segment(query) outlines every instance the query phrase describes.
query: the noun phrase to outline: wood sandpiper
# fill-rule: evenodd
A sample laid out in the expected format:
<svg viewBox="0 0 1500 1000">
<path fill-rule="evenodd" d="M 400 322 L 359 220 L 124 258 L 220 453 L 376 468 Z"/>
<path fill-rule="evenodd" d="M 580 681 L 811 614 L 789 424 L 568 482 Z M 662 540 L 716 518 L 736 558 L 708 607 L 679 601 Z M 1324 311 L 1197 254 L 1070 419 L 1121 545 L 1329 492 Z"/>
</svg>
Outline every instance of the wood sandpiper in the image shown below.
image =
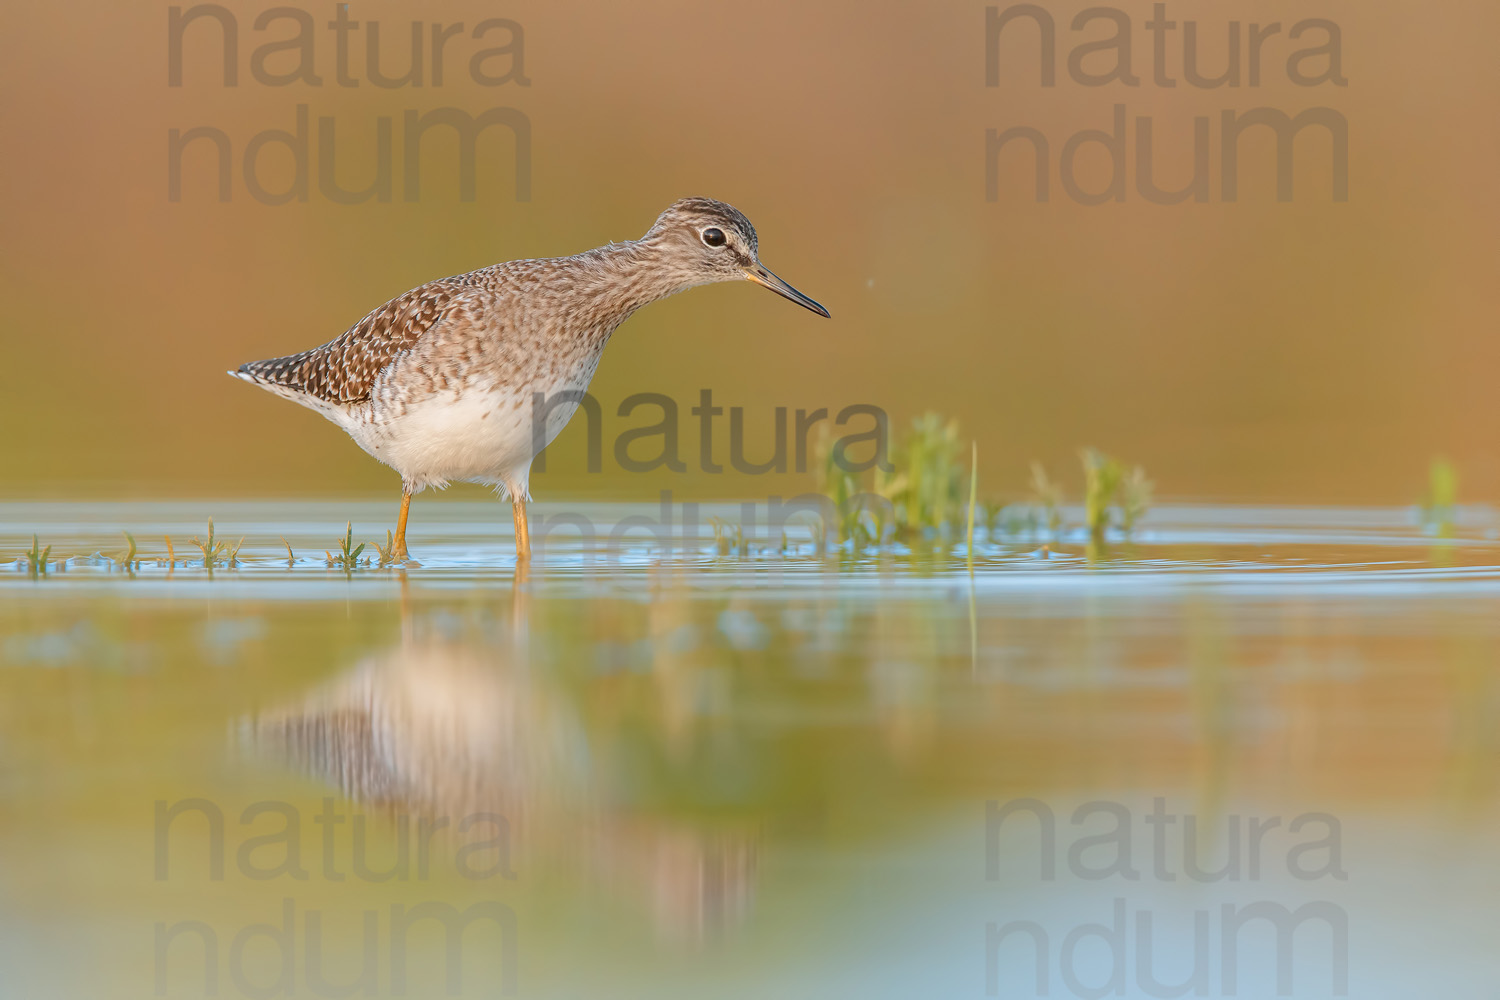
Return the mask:
<svg viewBox="0 0 1500 1000">
<path fill-rule="evenodd" d="M 401 474 L 403 492 L 394 540 L 394 559 L 407 560 L 405 533 L 411 497 L 426 488 L 465 480 L 499 487 L 512 500 L 518 562 L 531 557 L 526 511 L 531 461 L 561 431 L 579 405 L 611 334 L 641 306 L 697 285 L 732 280 L 752 280 L 826 318 L 829 311 L 773 274 L 759 261 L 756 231 L 745 216 L 728 203 L 692 197 L 670 205 L 643 237 L 561 258 L 511 261 L 425 284 L 387 302 L 328 344 L 299 354 L 248 363 L 229 373 L 315 410 L 343 428 L 362 449 Z"/>
</svg>

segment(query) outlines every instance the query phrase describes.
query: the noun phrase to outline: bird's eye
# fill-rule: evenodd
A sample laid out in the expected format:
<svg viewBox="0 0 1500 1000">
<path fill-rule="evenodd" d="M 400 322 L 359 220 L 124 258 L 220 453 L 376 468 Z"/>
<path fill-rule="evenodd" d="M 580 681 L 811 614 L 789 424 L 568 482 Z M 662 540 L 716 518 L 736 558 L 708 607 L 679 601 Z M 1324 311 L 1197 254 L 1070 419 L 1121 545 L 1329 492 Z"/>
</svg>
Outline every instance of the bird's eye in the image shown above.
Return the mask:
<svg viewBox="0 0 1500 1000">
<path fill-rule="evenodd" d="M 702 233 L 702 239 L 705 244 L 710 247 L 720 247 L 726 244 L 726 237 L 723 231 L 716 227 L 712 227 L 705 229 Z"/>
</svg>

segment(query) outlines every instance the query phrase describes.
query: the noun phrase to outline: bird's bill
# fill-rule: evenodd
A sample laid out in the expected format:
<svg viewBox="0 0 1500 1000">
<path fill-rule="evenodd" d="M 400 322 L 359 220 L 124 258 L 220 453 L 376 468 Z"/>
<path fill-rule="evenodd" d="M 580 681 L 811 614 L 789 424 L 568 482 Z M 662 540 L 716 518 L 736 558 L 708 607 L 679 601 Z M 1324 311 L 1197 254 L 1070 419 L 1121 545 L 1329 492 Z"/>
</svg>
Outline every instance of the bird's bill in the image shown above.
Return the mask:
<svg viewBox="0 0 1500 1000">
<path fill-rule="evenodd" d="M 780 295 L 826 318 L 830 317 L 828 310 L 811 298 L 802 293 L 777 276 L 763 265 L 758 263 L 743 270 L 747 279 L 770 289 Z"/>
</svg>

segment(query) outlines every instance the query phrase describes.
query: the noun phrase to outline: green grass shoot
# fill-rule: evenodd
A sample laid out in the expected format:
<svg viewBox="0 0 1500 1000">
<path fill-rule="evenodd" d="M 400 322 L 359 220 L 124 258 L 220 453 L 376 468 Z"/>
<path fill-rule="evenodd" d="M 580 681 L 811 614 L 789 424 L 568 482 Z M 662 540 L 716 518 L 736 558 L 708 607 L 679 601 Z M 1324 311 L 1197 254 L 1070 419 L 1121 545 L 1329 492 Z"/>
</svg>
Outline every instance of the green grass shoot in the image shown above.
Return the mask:
<svg viewBox="0 0 1500 1000">
<path fill-rule="evenodd" d="M 966 556 L 968 573 L 972 578 L 974 571 L 975 522 L 977 502 L 977 441 L 971 443 L 970 481 L 967 532 L 967 552 Z"/>
<path fill-rule="evenodd" d="M 1429 479 L 1427 495 L 1420 506 L 1421 520 L 1424 527 L 1441 538 L 1448 538 L 1453 536 L 1455 513 L 1458 500 L 1459 479 L 1456 467 L 1446 458 L 1439 456 L 1432 460 L 1429 467 Z"/>
<path fill-rule="evenodd" d="M 1055 537 L 1060 533 L 1063 527 L 1063 516 L 1062 512 L 1063 492 L 1060 484 L 1050 478 L 1040 462 L 1034 460 L 1030 465 L 1031 476 L 1030 487 L 1034 503 L 1040 510 L 1050 534 Z"/>
<path fill-rule="evenodd" d="M 1095 449 L 1087 448 L 1080 452 L 1085 482 L 1085 521 L 1091 537 L 1096 540 L 1102 540 L 1111 524 L 1111 510 L 1117 498 L 1123 473 L 1119 462 Z"/>
<path fill-rule="evenodd" d="M 1136 466 L 1127 471 L 1124 465 L 1114 458 L 1096 449 L 1086 447 L 1080 454 L 1085 480 L 1085 516 L 1091 539 L 1096 543 L 1102 543 L 1111 527 L 1116 527 L 1127 535 L 1131 534 L 1148 509 L 1152 500 L 1154 487 L 1141 466 Z"/>
<path fill-rule="evenodd" d="M 748 555 L 748 542 L 744 535 L 742 526 L 738 524 L 730 525 L 726 520 L 716 517 L 710 517 L 709 521 L 714 533 L 714 546 L 717 554 L 723 556 L 733 553 L 742 557 Z"/>
<path fill-rule="evenodd" d="M 843 455 L 831 446 L 831 434 L 820 440 L 819 488 L 837 510 L 839 544 L 852 543 L 855 549 L 885 541 L 889 528 L 896 538 L 911 540 L 955 536 L 962 526 L 965 509 L 963 498 L 964 471 L 958 421 L 930 412 L 915 419 L 902 437 L 893 442 L 887 468 L 875 467 L 869 485 L 847 467 Z M 881 498 L 889 504 L 858 502 L 861 496 Z"/>
<path fill-rule="evenodd" d="M 244 541 L 243 537 L 236 543 L 231 546 L 229 543 L 217 541 L 213 519 L 209 518 L 206 540 L 201 540 L 195 536 L 190 541 L 199 548 L 203 557 L 203 566 L 210 571 L 221 564 L 234 567 L 238 561 L 238 552 Z"/>
<path fill-rule="evenodd" d="M 388 529 L 386 542 L 383 544 L 377 541 L 375 544 L 378 555 L 378 566 L 383 567 L 391 565 L 395 560 L 394 532 Z"/>
<path fill-rule="evenodd" d="M 1138 465 L 1133 467 L 1120 483 L 1118 503 L 1121 530 L 1127 535 L 1132 534 L 1137 524 L 1149 508 L 1153 498 L 1154 485 L 1146 475 L 1143 467 Z"/>
<path fill-rule="evenodd" d="M 25 553 L 28 569 L 31 575 L 46 575 L 48 570 L 48 558 L 50 553 L 51 545 L 41 547 L 38 538 L 34 533 L 32 548 Z"/>
<path fill-rule="evenodd" d="M 818 466 L 819 490 L 831 500 L 837 514 L 837 531 L 840 544 L 850 539 L 854 534 L 859 514 L 851 500 L 862 491 L 858 478 L 845 467 L 833 443 L 832 435 L 824 425 L 818 448 L 820 459 Z"/>
<path fill-rule="evenodd" d="M 355 547 L 352 540 L 352 521 L 346 524 L 346 534 L 340 542 L 338 552 L 325 551 L 328 566 L 340 568 L 347 573 L 358 567 L 360 563 L 360 557 L 365 547 L 364 542 Z"/>
<path fill-rule="evenodd" d="M 1010 505 L 979 501 L 977 479 L 977 441 L 971 441 L 966 471 L 957 421 L 929 411 L 916 419 L 890 449 L 889 468 L 875 468 L 868 486 L 846 467 L 844 456 L 831 446 L 831 433 L 819 440 L 818 489 L 834 503 L 838 542 L 856 550 L 886 541 L 888 531 L 908 544 L 925 540 L 950 545 L 965 531 L 972 565 L 975 538 L 982 521 L 987 539 L 1025 534 L 1035 537 L 1044 529 L 1055 542 L 1064 532 L 1064 492 L 1039 461 L 1030 463 L 1030 502 Z M 1086 448 L 1080 454 L 1084 478 L 1084 516 L 1090 538 L 1101 544 L 1112 529 L 1130 536 L 1154 500 L 1154 486 L 1141 466 L 1128 467 L 1098 449 Z M 964 478 L 969 484 L 965 499 Z"/>
<path fill-rule="evenodd" d="M 945 418 L 934 412 L 928 412 L 914 420 L 907 434 L 895 442 L 891 455 L 892 472 L 875 471 L 876 492 L 890 501 L 895 512 L 897 534 L 906 537 L 924 537 L 941 534 L 955 528 L 963 512 L 962 493 L 963 472 L 958 420 Z"/>
<path fill-rule="evenodd" d="M 133 570 L 138 565 L 137 558 L 137 544 L 131 533 L 127 531 L 122 532 L 127 542 L 127 549 L 114 560 L 127 570 Z"/>
</svg>

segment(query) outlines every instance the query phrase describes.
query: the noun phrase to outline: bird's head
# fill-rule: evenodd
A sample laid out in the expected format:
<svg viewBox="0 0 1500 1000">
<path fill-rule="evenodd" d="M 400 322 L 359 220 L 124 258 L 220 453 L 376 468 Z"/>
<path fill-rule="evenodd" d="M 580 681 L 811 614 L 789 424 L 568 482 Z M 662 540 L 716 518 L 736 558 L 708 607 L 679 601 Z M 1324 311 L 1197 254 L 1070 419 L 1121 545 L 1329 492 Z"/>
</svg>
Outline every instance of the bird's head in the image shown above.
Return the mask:
<svg viewBox="0 0 1500 1000">
<path fill-rule="evenodd" d="M 775 275 L 759 261 L 756 231 L 747 218 L 731 205 L 706 198 L 688 198 L 677 201 L 661 214 L 641 242 L 657 251 L 662 265 L 676 271 L 690 284 L 749 279 L 824 317 L 830 316 L 825 308 Z"/>
</svg>

